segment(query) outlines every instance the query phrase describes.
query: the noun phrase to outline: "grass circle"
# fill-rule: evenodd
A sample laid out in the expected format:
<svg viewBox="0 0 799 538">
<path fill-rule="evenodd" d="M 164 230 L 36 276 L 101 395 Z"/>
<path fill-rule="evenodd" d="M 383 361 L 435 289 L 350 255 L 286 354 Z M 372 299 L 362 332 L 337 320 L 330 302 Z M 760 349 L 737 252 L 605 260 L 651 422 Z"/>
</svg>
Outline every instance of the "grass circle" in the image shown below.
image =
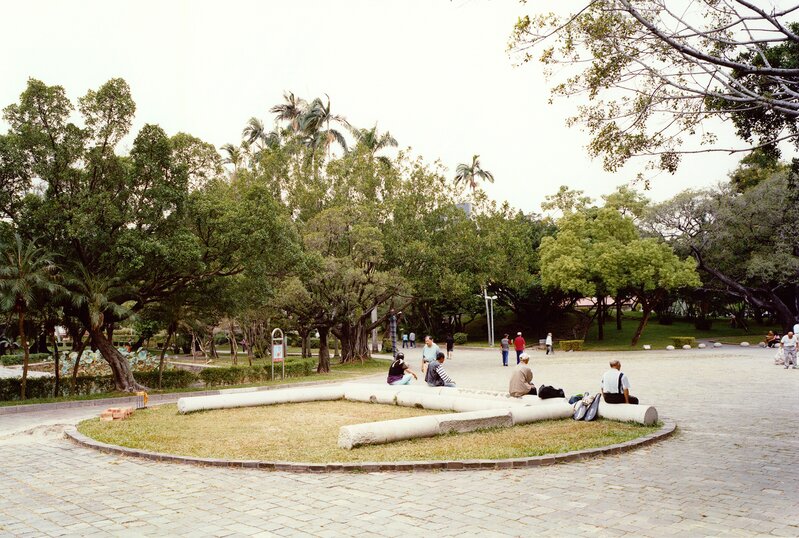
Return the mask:
<svg viewBox="0 0 799 538">
<path fill-rule="evenodd" d="M 337 446 L 339 428 L 345 425 L 435 414 L 439 411 L 340 400 L 336 401 L 297 403 L 207 411 L 180 416 L 175 405 L 164 405 L 136 412 L 129 419 L 110 422 L 91 419 L 78 424 L 79 432 L 100 442 L 136 449 L 185 456 L 234 460 L 287 461 L 314 463 L 377 462 L 521 458 L 562 453 L 622 443 L 657 431 L 659 427 L 604 420 L 593 421 L 553 420 L 512 427 L 416 439 L 346 450 Z"/>
</svg>

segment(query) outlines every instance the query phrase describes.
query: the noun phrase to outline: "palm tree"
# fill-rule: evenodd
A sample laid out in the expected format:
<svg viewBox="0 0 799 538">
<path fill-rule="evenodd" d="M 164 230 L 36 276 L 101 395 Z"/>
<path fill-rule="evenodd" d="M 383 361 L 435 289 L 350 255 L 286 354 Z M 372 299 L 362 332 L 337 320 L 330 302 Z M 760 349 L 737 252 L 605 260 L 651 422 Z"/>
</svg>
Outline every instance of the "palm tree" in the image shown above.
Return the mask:
<svg viewBox="0 0 799 538">
<path fill-rule="evenodd" d="M 57 268 L 50 256 L 43 248 L 37 247 L 33 241 L 25 241 L 16 233 L 12 243 L 0 246 L 0 303 L 4 310 L 10 310 L 17 314 L 20 340 L 23 348 L 23 372 L 21 382 L 21 399 L 26 399 L 26 384 L 29 361 L 29 347 L 25 331 L 25 317 L 34 301 L 36 294 L 42 292 L 50 294 L 55 293 L 59 288 L 55 281 Z"/>
<path fill-rule="evenodd" d="M 370 129 L 362 128 L 351 128 L 350 130 L 358 146 L 364 147 L 370 154 L 372 158 L 375 158 L 375 154 L 379 151 L 388 147 L 397 147 L 399 142 L 387 131 L 379 135 L 376 125 Z M 376 157 L 381 160 L 388 160 L 384 157 Z"/>
<path fill-rule="evenodd" d="M 291 131 L 296 134 L 301 130 L 300 119 L 307 107 L 307 103 L 302 99 L 297 97 L 291 92 L 284 92 L 284 103 L 273 106 L 269 111 L 275 114 L 278 121 L 283 121 L 288 122 Z"/>
<path fill-rule="evenodd" d="M 477 187 L 476 179 L 481 179 L 490 183 L 494 183 L 494 178 L 492 173 L 482 168 L 479 159 L 479 155 L 473 155 L 472 161 L 471 165 L 463 163 L 457 165 L 455 179 L 455 184 L 458 185 L 461 183 L 468 183 L 469 187 L 474 191 Z"/>
<path fill-rule="evenodd" d="M 338 143 L 346 152 L 347 148 L 346 140 L 341 132 L 331 127 L 331 122 L 342 126 L 349 129 L 351 124 L 341 115 L 332 114 L 330 99 L 325 93 L 327 100 L 326 104 L 321 98 L 314 99 L 308 106 L 300 118 L 300 127 L 304 134 L 309 137 L 314 149 L 322 147 L 329 153 L 332 143 Z"/>
<path fill-rule="evenodd" d="M 222 145 L 220 149 L 228 155 L 221 161 L 225 164 L 232 164 L 234 168 L 233 173 L 235 174 L 245 161 L 245 152 L 241 148 L 229 143 Z"/>
</svg>

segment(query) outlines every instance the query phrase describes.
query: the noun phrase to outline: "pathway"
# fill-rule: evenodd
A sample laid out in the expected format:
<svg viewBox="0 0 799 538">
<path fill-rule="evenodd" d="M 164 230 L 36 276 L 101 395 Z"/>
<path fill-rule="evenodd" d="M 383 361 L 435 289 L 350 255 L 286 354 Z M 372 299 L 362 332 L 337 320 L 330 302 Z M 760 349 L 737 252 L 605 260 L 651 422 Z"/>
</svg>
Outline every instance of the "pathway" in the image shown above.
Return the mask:
<svg viewBox="0 0 799 538">
<path fill-rule="evenodd" d="M 656 402 L 660 413 L 677 421 L 679 432 L 673 439 L 623 455 L 549 467 L 507 471 L 304 475 L 239 469 L 202 468 L 116 457 L 77 447 L 62 438 L 59 424 L 72 423 L 99 410 L 82 408 L 0 417 L 0 536 L 84 535 L 95 536 L 351 536 L 493 536 L 570 535 L 633 536 L 762 535 L 799 536 L 799 436 L 799 370 L 786 371 L 772 364 L 773 350 L 727 347 L 717 350 L 635 352 L 618 356 L 641 402 Z M 572 392 L 595 388 L 611 353 L 559 353 L 552 359 L 537 351 L 531 360 L 537 383 L 554 384 Z M 501 367 L 498 351 L 462 350 L 446 366 L 460 386 L 504 390 L 511 368 Z M 419 349 L 407 354 L 416 368 Z"/>
</svg>

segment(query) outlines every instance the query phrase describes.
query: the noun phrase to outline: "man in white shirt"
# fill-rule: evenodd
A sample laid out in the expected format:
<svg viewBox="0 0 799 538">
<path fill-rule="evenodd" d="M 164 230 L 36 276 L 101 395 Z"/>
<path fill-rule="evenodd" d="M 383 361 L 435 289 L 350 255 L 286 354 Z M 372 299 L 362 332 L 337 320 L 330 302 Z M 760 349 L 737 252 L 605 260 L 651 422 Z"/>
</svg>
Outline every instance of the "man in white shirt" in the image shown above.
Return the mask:
<svg viewBox="0 0 799 538">
<path fill-rule="evenodd" d="M 611 368 L 603 374 L 601 382 L 601 389 L 605 402 L 611 404 L 627 403 L 630 404 L 639 404 L 639 399 L 629 394 L 630 384 L 626 376 L 620 371 L 621 365 L 618 360 L 612 360 L 609 364 Z"/>
<path fill-rule="evenodd" d="M 434 362 L 437 360 L 437 356 L 440 350 L 438 346 L 434 342 L 432 336 L 425 336 L 425 343 L 422 349 L 422 362 L 421 369 L 424 374 L 426 374 L 429 364 Z"/>
<path fill-rule="evenodd" d="M 780 346 L 783 350 L 784 356 L 784 361 L 785 369 L 788 369 L 791 363 L 796 370 L 797 366 L 797 341 L 798 339 L 796 335 L 793 331 L 789 331 L 786 335 L 783 336 L 780 342 Z"/>
<path fill-rule="evenodd" d="M 546 355 L 549 355 L 551 352 L 554 356 L 553 341 L 552 333 L 551 332 L 547 334 L 545 341 L 546 351 Z"/>
</svg>

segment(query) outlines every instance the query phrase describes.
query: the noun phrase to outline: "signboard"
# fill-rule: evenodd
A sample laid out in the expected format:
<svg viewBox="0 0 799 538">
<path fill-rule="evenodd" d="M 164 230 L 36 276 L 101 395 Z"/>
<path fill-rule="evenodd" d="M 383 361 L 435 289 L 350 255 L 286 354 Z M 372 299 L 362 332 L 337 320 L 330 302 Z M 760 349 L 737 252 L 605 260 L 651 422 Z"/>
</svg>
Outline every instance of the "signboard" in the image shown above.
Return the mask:
<svg viewBox="0 0 799 538">
<path fill-rule="evenodd" d="M 274 373 L 274 366 L 276 362 L 281 363 L 282 367 L 281 378 L 285 379 L 285 341 L 283 332 L 280 328 L 276 328 L 271 332 L 272 342 L 271 380 L 275 378 Z"/>
</svg>

